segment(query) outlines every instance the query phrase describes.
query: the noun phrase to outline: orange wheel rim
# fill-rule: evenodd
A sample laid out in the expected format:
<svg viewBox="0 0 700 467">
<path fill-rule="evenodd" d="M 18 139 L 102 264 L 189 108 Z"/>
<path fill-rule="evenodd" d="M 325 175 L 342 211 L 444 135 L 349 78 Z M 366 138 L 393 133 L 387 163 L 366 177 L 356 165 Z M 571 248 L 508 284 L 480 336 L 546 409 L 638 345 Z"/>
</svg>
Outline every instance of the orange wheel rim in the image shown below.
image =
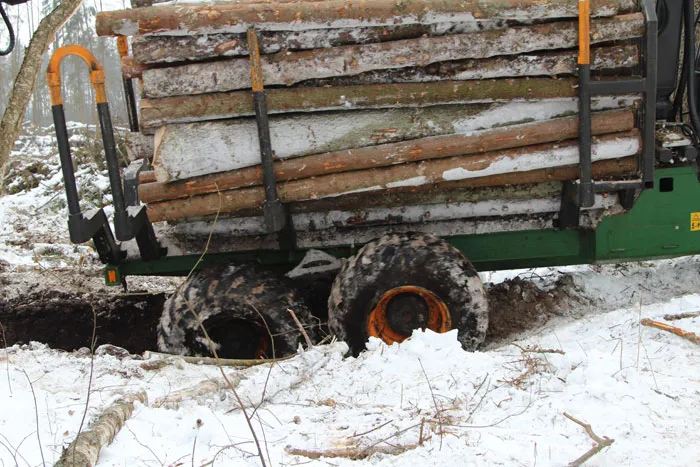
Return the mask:
<svg viewBox="0 0 700 467">
<path fill-rule="evenodd" d="M 402 294 L 410 294 L 421 298 L 426 305 L 427 313 L 424 326 L 420 326 L 421 329 L 429 329 L 438 333 L 448 332 L 452 327 L 451 319 L 448 308 L 440 298 L 429 290 L 415 286 L 400 286 L 385 292 L 367 318 L 367 335 L 379 338 L 388 344 L 403 341 L 411 335 L 393 328 L 387 312 L 390 302 Z"/>
</svg>

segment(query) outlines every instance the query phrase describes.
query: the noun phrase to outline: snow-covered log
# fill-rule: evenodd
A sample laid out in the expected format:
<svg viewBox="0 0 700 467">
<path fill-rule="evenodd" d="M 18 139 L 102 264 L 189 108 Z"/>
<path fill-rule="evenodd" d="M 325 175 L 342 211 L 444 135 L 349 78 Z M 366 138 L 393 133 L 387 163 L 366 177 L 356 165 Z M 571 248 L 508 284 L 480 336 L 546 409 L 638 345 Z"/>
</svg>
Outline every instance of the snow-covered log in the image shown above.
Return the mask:
<svg viewBox="0 0 700 467">
<path fill-rule="evenodd" d="M 358 171 L 333 174 L 287 182 L 278 185 L 278 196 L 282 202 L 310 200 L 405 186 L 416 186 L 510 173 L 524 172 L 553 167 L 560 167 L 578 164 L 579 158 L 578 143 L 574 140 L 556 144 L 551 143 L 488 153 L 437 159 Z M 148 204 L 149 218 L 155 221 L 172 220 L 213 215 L 217 213 L 232 213 L 240 210 L 260 208 L 265 198 L 263 187 L 253 187 L 201 195 L 190 198 Z M 639 132 L 634 130 L 629 132 L 606 135 L 594 138 L 592 156 L 594 161 L 619 158 L 637 154 L 641 146 Z"/>
<path fill-rule="evenodd" d="M 569 0 L 550 0 L 543 2 L 536 0 L 444 0 L 437 2 L 430 0 L 407 0 L 400 2 L 393 0 L 375 0 L 369 3 L 349 0 L 301 1 L 266 1 L 254 2 L 232 2 L 177 4 L 97 13 L 96 19 L 96 33 L 101 36 L 130 36 L 146 34 L 185 35 L 197 33 L 215 33 L 220 32 L 241 33 L 253 26 L 258 30 L 298 30 L 406 24 L 427 24 L 450 21 L 473 21 L 477 19 L 535 19 L 568 17 L 575 18 L 578 14 L 578 4 Z M 638 2 L 632 0 L 591 0 L 591 16 L 609 16 L 635 10 Z"/>
<path fill-rule="evenodd" d="M 371 71 L 426 66 L 432 63 L 518 54 L 544 50 L 572 48 L 578 44 L 578 21 L 563 21 L 536 25 L 437 37 L 426 37 L 379 43 L 343 46 L 294 52 L 282 52 L 261 57 L 263 78 L 266 85 L 290 85 L 308 80 L 353 75 Z M 246 57 L 228 60 L 188 64 L 179 66 L 152 69 L 142 72 L 144 96 L 154 98 L 228 91 L 250 88 L 250 62 Z M 591 21 L 591 42 L 596 43 L 640 37 L 644 32 L 644 18 L 642 13 L 636 13 Z"/>
<path fill-rule="evenodd" d="M 408 162 L 494 151 L 575 138 L 578 133 L 578 117 L 572 116 L 538 122 L 509 126 L 465 134 L 450 134 L 323 153 L 274 162 L 275 176 L 278 181 L 287 181 L 335 173 L 374 168 Z M 138 188 L 141 201 L 150 202 L 187 197 L 212 192 L 262 184 L 262 169 L 258 165 L 169 183 L 145 183 Z M 634 114 L 630 109 L 594 113 L 592 117 L 592 134 L 597 135 L 631 130 L 634 126 Z M 211 163 L 205 155 L 200 159 L 199 153 L 193 153 L 189 165 L 200 161 L 204 170 L 211 170 Z M 158 165 L 171 154 L 164 153 Z M 184 167 L 184 161 L 172 166 Z M 255 160 L 258 154 L 251 154 Z"/>
</svg>

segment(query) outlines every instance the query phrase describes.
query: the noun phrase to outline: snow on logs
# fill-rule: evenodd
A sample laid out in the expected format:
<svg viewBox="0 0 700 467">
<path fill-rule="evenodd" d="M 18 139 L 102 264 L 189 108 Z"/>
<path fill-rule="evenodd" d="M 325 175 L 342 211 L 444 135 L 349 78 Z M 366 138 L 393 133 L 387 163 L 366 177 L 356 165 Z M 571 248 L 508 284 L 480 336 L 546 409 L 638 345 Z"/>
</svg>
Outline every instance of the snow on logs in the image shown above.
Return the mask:
<svg viewBox="0 0 700 467">
<path fill-rule="evenodd" d="M 97 14 L 98 35 L 133 35 L 132 56 L 121 57 L 124 76 L 141 79 L 140 121 L 143 133 L 152 134 L 141 148 L 153 142 L 153 172 L 145 175 L 139 191 L 153 221 L 201 218 L 218 213 L 242 216 L 260 212 L 264 198 L 254 109 L 250 89 L 251 74 L 246 31 L 252 27 L 258 31 L 279 198 L 298 210 L 310 204 L 330 210 L 345 204 L 348 210 L 372 202 L 372 194 L 408 190 L 424 202 L 451 190 L 572 180 L 578 177 L 577 63 L 578 27 L 576 2 L 527 0 L 376 0 L 367 4 L 343 0 L 241 0 L 202 4 L 173 4 Z M 591 63 L 595 78 L 628 77 L 639 68 L 645 23 L 634 0 L 591 0 Z M 630 176 L 637 171 L 636 157 L 641 147 L 633 109 L 637 96 L 595 98 L 593 105 L 594 173 L 596 177 Z"/>
</svg>

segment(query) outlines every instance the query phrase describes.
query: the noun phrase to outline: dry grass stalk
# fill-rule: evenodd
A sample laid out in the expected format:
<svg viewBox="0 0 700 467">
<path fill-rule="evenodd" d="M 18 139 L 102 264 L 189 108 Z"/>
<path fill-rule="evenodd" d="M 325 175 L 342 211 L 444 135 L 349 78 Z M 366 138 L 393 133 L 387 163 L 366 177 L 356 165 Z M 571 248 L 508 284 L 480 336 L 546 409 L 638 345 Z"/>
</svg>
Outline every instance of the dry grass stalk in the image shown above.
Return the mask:
<svg viewBox="0 0 700 467">
<path fill-rule="evenodd" d="M 570 420 L 583 427 L 589 436 L 597 444 L 575 460 L 567 464 L 572 467 L 577 467 L 583 464 L 593 456 L 605 448 L 613 444 L 615 440 L 607 437 L 602 438 L 595 434 L 589 424 L 583 422 L 564 412 L 563 415 Z"/>
<path fill-rule="evenodd" d="M 652 327 L 674 334 L 696 344 L 700 344 L 700 336 L 698 336 L 692 332 L 686 331 L 677 327 L 645 318 L 641 320 L 641 324 L 645 326 Z"/>
<path fill-rule="evenodd" d="M 313 346 L 313 344 L 302 324 L 298 319 L 294 311 L 288 308 L 287 310 L 290 314 L 299 329 L 303 336 L 305 340 L 307 345 L 307 349 L 311 349 Z"/>
</svg>

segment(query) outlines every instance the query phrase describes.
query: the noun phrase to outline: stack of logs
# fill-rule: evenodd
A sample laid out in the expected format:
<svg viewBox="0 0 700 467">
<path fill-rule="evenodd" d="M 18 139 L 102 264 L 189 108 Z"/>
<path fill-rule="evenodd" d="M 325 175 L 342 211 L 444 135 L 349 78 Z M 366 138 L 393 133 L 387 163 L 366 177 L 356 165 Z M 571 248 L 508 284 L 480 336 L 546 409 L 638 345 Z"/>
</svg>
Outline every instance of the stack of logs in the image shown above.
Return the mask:
<svg viewBox="0 0 700 467">
<path fill-rule="evenodd" d="M 140 123 L 155 170 L 144 175 L 139 191 L 153 221 L 177 220 L 222 214 L 259 216 L 265 199 L 257 128 L 251 90 L 251 70 L 246 33 L 254 28 L 258 35 L 279 197 L 283 203 L 316 205 L 322 210 L 376 206 L 380 199 L 391 205 L 429 200 L 430 193 L 578 179 L 577 56 L 578 35 L 577 2 L 569 0 L 375 0 L 366 3 L 349 0 L 241 0 L 228 2 L 172 4 L 101 13 L 97 17 L 97 34 L 133 36 L 132 55 L 122 58 L 124 76 L 141 80 Z M 640 41 L 646 26 L 634 0 L 591 0 L 592 70 L 601 79 L 630 75 L 640 63 Z M 592 120 L 594 175 L 597 179 L 635 175 L 641 143 L 633 112 L 636 96 L 594 99 Z"/>
</svg>

